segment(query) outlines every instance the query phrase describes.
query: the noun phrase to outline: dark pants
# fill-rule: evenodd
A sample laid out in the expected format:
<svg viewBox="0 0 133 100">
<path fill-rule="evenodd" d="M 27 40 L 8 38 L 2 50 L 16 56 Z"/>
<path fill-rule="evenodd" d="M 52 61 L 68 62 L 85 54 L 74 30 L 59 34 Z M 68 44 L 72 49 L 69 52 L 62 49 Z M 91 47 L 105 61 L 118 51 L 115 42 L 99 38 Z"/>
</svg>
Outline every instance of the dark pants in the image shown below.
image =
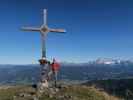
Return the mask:
<svg viewBox="0 0 133 100">
<path fill-rule="evenodd" d="M 54 71 L 54 73 L 53 71 L 54 75 L 55 87 L 57 87 L 57 79 L 58 71 Z"/>
<path fill-rule="evenodd" d="M 57 85 L 58 76 L 57 78 L 58 75 L 58 71 L 54 71 L 52 70 L 48 73 L 48 77 L 50 80 L 52 75 L 53 76 L 55 88 Z"/>
</svg>

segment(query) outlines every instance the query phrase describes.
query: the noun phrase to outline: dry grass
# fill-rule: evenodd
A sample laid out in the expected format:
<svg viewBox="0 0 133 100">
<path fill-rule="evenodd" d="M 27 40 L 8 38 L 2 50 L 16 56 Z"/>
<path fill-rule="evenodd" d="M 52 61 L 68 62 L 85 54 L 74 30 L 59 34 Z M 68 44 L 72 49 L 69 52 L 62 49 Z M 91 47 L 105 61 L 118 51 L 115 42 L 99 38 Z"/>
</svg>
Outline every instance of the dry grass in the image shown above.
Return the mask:
<svg viewBox="0 0 133 100">
<path fill-rule="evenodd" d="M 54 93 L 52 97 L 49 97 L 49 95 L 45 95 L 46 93 L 39 99 L 41 100 L 123 100 L 113 96 L 111 96 L 104 92 L 99 90 L 94 87 L 81 86 L 77 85 L 71 85 L 73 86 L 68 86 L 61 88 L 55 95 Z M 13 100 L 13 96 L 17 95 L 21 93 L 26 93 L 28 94 L 35 93 L 35 89 L 31 88 L 33 87 L 25 86 L 16 86 L 14 87 L 8 87 L 8 88 L 6 87 L 0 88 L 0 100 Z M 15 100 L 32 100 L 32 98 L 26 98 L 24 99 L 18 98 Z M 47 94 L 51 94 L 49 93 L 47 93 Z"/>
</svg>

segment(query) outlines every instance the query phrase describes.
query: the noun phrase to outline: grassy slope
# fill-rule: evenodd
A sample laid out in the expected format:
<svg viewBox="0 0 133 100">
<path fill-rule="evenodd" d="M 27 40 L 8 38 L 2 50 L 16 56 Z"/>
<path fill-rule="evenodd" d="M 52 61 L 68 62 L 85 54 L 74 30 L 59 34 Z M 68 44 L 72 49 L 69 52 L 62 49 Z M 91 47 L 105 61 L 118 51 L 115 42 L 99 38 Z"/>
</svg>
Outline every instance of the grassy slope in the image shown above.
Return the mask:
<svg viewBox="0 0 133 100">
<path fill-rule="evenodd" d="M 48 94 L 50 93 L 45 94 L 47 93 L 43 94 L 43 96 L 39 99 L 42 100 L 120 100 L 115 97 L 111 96 L 110 97 L 107 93 L 99 91 L 93 87 L 79 86 L 68 86 L 64 88 L 62 88 L 55 94 L 54 94 L 50 99 Z M 26 93 L 34 95 L 35 91 L 34 89 L 28 86 L 14 86 L 16 87 L 12 87 L 6 88 L 4 87 L 0 88 L 0 100 L 13 100 L 13 96 L 17 95 L 21 93 Z M 33 100 L 32 97 L 27 97 L 29 98 L 25 98 L 23 99 L 17 98 L 17 100 Z M 66 98 L 67 99 L 62 99 L 62 98 Z"/>
</svg>

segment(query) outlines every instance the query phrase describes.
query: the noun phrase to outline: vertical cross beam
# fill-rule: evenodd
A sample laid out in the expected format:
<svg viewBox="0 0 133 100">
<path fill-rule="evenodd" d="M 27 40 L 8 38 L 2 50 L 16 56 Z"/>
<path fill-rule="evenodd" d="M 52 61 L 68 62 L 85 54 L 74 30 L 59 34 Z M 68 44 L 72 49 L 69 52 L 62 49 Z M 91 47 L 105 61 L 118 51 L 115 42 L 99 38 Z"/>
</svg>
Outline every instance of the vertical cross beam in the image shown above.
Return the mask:
<svg viewBox="0 0 133 100">
<path fill-rule="evenodd" d="M 44 35 L 41 35 L 42 48 L 42 58 L 46 58 L 46 42 L 45 44 L 46 40 L 45 42 L 46 39 Z"/>
</svg>

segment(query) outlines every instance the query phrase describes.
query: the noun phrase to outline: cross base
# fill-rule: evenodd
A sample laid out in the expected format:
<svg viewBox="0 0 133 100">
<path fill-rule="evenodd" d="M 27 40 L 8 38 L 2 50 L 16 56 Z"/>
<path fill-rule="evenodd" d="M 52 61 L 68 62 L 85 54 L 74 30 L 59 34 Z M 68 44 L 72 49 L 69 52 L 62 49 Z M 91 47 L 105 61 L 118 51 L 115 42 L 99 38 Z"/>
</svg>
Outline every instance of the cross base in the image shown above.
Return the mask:
<svg viewBox="0 0 133 100">
<path fill-rule="evenodd" d="M 41 57 L 43 58 L 39 59 L 39 62 L 41 66 L 41 79 L 39 84 L 38 85 L 39 90 L 43 90 L 44 88 L 48 88 L 49 85 L 48 82 L 47 78 L 48 74 L 47 76 L 48 72 L 49 63 L 51 63 L 47 60 L 46 59 L 46 58 Z"/>
</svg>

